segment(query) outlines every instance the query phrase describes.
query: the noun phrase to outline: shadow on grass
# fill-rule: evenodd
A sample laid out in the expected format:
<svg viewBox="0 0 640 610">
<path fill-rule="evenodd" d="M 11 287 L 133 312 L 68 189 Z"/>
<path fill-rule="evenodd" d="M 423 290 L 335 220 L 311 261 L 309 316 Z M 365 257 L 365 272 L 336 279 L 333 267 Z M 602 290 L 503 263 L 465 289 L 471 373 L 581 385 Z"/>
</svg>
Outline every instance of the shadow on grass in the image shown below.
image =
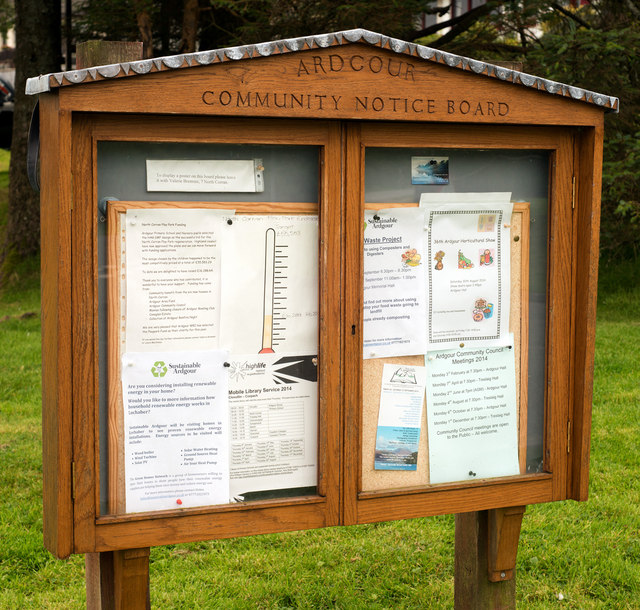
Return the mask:
<svg viewBox="0 0 640 610">
<path fill-rule="evenodd" d="M 636 324 L 640 321 L 640 260 L 626 260 L 614 263 L 609 262 L 601 264 L 599 272 L 598 293 L 598 321 L 625 322 Z"/>
</svg>

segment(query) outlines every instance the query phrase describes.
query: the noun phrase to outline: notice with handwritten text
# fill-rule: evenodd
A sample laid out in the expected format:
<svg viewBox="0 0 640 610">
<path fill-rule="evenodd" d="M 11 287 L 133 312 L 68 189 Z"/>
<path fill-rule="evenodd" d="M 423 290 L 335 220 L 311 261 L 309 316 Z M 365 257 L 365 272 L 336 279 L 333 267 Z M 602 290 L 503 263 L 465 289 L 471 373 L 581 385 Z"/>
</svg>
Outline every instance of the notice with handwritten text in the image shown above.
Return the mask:
<svg viewBox="0 0 640 610">
<path fill-rule="evenodd" d="M 229 501 L 229 457 L 228 368 L 223 366 L 228 354 L 222 351 L 170 352 L 132 352 L 122 356 L 122 390 L 123 394 L 126 512 L 139 512 L 180 508 L 225 503 Z"/>
</svg>

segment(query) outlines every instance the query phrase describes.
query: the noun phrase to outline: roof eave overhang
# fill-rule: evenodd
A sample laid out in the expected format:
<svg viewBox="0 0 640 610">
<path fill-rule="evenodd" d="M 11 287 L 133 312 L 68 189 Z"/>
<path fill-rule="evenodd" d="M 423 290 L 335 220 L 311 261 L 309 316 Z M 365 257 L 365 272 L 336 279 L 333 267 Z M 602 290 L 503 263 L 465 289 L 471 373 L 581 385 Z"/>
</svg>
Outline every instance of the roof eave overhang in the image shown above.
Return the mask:
<svg viewBox="0 0 640 610">
<path fill-rule="evenodd" d="M 239 61 L 322 48 L 361 43 L 440 64 L 518 85 L 598 106 L 609 112 L 619 112 L 619 98 L 569 85 L 477 60 L 389 37 L 363 29 L 354 29 L 334 33 L 288 39 L 157 58 L 47 74 L 28 79 L 26 85 L 26 94 L 33 95 L 43 93 L 54 88 L 88 83 L 108 79 L 139 76 L 155 72 L 186 69 L 230 61 Z"/>
</svg>

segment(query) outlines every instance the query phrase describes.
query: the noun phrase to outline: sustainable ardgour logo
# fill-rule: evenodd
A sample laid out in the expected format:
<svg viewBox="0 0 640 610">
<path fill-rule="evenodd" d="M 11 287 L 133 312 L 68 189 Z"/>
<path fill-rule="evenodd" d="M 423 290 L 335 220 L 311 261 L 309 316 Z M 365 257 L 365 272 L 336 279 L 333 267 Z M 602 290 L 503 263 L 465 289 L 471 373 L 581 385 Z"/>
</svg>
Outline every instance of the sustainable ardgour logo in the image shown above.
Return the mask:
<svg viewBox="0 0 640 610">
<path fill-rule="evenodd" d="M 152 367 L 151 372 L 154 377 L 164 377 L 167 372 L 167 367 L 163 361 L 156 361 Z"/>
</svg>

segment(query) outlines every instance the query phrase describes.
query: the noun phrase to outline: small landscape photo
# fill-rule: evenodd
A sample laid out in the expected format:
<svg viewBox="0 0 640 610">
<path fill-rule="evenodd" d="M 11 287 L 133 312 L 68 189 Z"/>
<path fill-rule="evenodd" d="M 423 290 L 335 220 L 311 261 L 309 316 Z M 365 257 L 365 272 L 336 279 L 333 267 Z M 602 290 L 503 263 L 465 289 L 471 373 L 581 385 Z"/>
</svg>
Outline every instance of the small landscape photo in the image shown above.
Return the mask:
<svg viewBox="0 0 640 610">
<path fill-rule="evenodd" d="M 449 157 L 411 157 L 411 168 L 412 184 L 417 185 L 429 184 L 440 185 L 445 185 L 449 184 Z"/>
</svg>

